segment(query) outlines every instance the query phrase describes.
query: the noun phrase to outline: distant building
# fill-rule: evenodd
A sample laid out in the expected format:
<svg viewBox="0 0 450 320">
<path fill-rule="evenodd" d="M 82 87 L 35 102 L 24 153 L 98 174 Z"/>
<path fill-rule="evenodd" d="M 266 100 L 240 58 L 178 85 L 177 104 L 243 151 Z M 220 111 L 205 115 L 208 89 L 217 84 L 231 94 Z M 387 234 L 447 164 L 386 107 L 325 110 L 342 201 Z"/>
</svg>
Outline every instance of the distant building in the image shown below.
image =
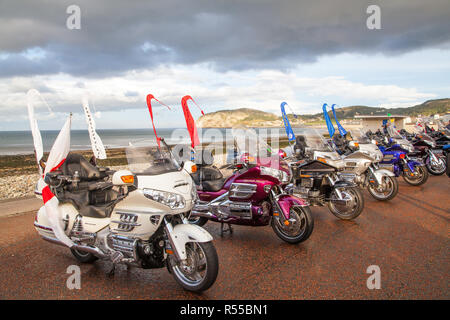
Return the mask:
<svg viewBox="0 0 450 320">
<path fill-rule="evenodd" d="M 397 129 L 401 129 L 405 128 L 405 125 L 408 119 L 411 120 L 408 116 L 394 115 L 389 116 L 385 115 L 355 115 L 355 119 L 358 119 L 362 121 L 361 125 L 362 125 L 364 129 L 369 130 L 375 131 L 381 127 L 383 123 L 383 120 L 392 121 L 389 119 L 394 119 L 394 123 Z"/>
</svg>

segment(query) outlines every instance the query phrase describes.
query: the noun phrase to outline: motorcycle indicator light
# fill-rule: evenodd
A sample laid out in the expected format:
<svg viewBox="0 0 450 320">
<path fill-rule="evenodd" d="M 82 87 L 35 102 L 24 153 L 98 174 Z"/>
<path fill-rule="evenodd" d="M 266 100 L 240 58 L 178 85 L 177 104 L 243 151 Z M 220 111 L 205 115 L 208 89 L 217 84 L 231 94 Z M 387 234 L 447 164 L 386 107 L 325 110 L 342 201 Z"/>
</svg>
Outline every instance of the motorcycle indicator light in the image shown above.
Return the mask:
<svg viewBox="0 0 450 320">
<path fill-rule="evenodd" d="M 359 147 L 359 143 L 357 142 L 355 142 L 354 145 L 355 147 Z"/>
<path fill-rule="evenodd" d="M 403 153 L 399 155 L 400 160 L 401 159 L 404 159 L 405 158 L 405 154 Z"/>
<path fill-rule="evenodd" d="M 129 184 L 133 184 L 134 182 L 134 176 L 132 175 L 124 175 L 126 176 L 121 176 L 121 179 L 124 183 Z"/>
<path fill-rule="evenodd" d="M 198 168 L 197 167 L 196 165 L 192 165 L 191 167 L 191 171 L 192 173 L 196 173 Z"/>
<path fill-rule="evenodd" d="M 318 157 L 317 160 L 324 163 L 327 163 L 326 159 L 322 157 Z"/>
</svg>

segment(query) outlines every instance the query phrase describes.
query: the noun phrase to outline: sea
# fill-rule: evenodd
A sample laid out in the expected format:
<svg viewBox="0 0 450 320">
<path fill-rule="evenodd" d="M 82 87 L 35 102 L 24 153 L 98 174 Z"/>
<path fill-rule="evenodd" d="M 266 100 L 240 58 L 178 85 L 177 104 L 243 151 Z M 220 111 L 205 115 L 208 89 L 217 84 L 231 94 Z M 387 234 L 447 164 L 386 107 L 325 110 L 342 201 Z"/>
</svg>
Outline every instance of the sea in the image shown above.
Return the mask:
<svg viewBox="0 0 450 320">
<path fill-rule="evenodd" d="M 130 144 L 154 144 L 156 140 L 152 129 L 99 129 L 97 132 L 103 142 L 106 149 L 125 147 Z M 9 155 L 32 154 L 34 150 L 31 131 L 0 131 L 0 155 Z M 190 139 L 186 129 L 178 128 L 162 128 L 157 131 L 159 137 L 164 138 L 168 144 L 190 144 Z M 208 143 L 214 141 L 231 137 L 231 129 L 219 128 L 221 129 L 199 129 L 199 135 L 201 143 Z M 71 150 L 87 150 L 91 148 L 88 130 L 71 130 Z M 49 152 L 59 132 L 58 130 L 42 130 L 41 134 L 43 142 L 44 152 Z M 285 138 L 286 134 L 283 128 L 259 128 L 257 133 L 268 136 Z"/>
</svg>

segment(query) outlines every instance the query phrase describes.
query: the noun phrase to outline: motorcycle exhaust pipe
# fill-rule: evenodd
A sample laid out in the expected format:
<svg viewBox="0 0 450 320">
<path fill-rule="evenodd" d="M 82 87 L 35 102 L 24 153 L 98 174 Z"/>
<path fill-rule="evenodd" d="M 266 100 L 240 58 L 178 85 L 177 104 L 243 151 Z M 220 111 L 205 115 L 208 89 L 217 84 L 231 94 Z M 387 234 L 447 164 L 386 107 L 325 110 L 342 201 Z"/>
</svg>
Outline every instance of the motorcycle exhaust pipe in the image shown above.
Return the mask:
<svg viewBox="0 0 450 320">
<path fill-rule="evenodd" d="M 74 244 L 76 245 L 70 247 L 79 251 L 87 252 L 93 254 L 98 257 L 102 258 L 106 258 L 108 256 L 100 250 L 100 249 L 92 247 L 80 245 Z M 45 236 L 41 236 L 44 240 L 54 244 L 62 246 L 67 247 L 64 243 L 57 239 Z"/>
<path fill-rule="evenodd" d="M 211 218 L 215 218 L 215 216 L 211 213 L 208 211 L 204 211 L 192 210 L 190 216 L 195 217 L 200 217 Z"/>
</svg>

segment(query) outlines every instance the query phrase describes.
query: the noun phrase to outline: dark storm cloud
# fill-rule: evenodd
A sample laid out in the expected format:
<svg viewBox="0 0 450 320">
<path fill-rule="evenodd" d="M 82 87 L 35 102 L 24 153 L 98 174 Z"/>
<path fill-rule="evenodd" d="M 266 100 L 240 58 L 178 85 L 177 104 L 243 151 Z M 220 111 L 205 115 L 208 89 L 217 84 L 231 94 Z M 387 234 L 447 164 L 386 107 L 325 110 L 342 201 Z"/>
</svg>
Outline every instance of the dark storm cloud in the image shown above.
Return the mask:
<svg viewBox="0 0 450 320">
<path fill-rule="evenodd" d="M 60 72 L 97 77 L 164 64 L 178 63 L 182 64 L 209 63 L 218 70 L 261 68 L 288 68 L 296 63 L 314 61 L 318 56 L 346 52 L 397 54 L 418 49 L 447 45 L 450 39 L 450 2 L 446 0 L 425 1 L 421 0 L 369 1 L 350 0 L 282 1 L 247 0 L 199 1 L 172 0 L 160 1 L 33 1 L 0 1 L 0 76 L 51 74 Z M 369 4 L 380 4 L 382 30 L 367 30 L 366 25 L 366 9 Z M 66 25 L 66 7 L 75 3 L 81 7 L 81 30 L 67 30 Z M 38 48 L 44 53 L 36 59 L 26 54 L 32 48 Z"/>
</svg>

